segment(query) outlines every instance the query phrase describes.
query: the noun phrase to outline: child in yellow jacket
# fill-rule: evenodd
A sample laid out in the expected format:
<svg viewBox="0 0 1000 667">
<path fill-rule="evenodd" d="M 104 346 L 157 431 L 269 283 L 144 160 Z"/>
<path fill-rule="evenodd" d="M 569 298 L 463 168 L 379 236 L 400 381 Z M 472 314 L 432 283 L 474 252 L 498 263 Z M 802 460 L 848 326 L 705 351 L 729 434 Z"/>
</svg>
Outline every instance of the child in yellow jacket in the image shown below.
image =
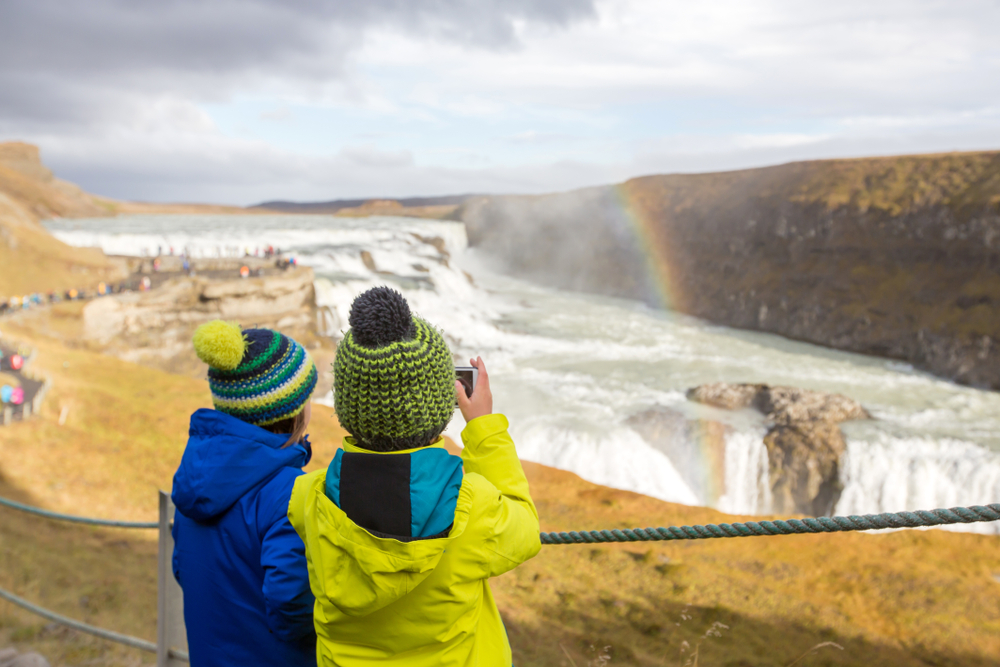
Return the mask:
<svg viewBox="0 0 1000 667">
<path fill-rule="evenodd" d="M 328 468 L 299 477 L 292 492 L 287 516 L 306 545 L 310 584 L 316 599 L 314 611 L 318 665 L 324 667 L 378 664 L 415 666 L 511 666 L 511 649 L 487 579 L 510 570 L 537 554 L 540 548 L 538 515 L 503 415 L 493 414 L 488 374 L 481 358 L 471 361 L 478 369 L 478 382 L 470 398 L 456 381 L 452 356 L 439 331 L 412 314 L 403 296 L 384 286 L 361 294 L 352 305 L 349 330 L 339 347 L 334 367 L 334 396 L 338 419 L 350 434 Z M 456 399 L 466 421 L 461 458 L 447 453 L 441 435 L 453 415 Z"/>
</svg>

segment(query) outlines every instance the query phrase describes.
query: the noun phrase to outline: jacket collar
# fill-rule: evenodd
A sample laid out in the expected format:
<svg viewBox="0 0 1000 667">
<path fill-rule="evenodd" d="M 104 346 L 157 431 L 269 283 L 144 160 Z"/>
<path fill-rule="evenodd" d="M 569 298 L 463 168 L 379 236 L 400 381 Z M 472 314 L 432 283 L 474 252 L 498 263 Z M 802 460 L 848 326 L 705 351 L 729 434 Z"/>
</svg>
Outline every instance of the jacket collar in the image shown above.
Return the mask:
<svg viewBox="0 0 1000 667">
<path fill-rule="evenodd" d="M 379 452 L 368 450 L 359 446 L 356 439 L 349 436 L 343 437 L 342 446 L 343 450 L 348 453 L 381 454 L 410 454 L 431 448 L 437 448 L 446 449 L 443 436 L 439 436 L 435 441 L 425 447 L 413 448 L 405 450 L 392 451 L 388 452 Z"/>
</svg>

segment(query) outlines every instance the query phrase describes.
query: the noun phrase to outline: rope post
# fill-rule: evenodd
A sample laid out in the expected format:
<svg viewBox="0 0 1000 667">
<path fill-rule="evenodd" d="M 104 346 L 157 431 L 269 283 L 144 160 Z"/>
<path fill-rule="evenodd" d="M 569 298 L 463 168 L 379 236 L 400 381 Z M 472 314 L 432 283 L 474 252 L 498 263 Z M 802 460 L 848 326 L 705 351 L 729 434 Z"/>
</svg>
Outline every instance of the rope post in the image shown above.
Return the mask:
<svg viewBox="0 0 1000 667">
<path fill-rule="evenodd" d="M 158 582 L 157 615 L 157 667 L 187 667 L 187 640 L 183 612 L 183 593 L 174 576 L 172 566 L 172 557 L 174 545 L 171 530 L 174 513 L 174 507 L 169 495 L 161 490 L 159 494 Z"/>
</svg>

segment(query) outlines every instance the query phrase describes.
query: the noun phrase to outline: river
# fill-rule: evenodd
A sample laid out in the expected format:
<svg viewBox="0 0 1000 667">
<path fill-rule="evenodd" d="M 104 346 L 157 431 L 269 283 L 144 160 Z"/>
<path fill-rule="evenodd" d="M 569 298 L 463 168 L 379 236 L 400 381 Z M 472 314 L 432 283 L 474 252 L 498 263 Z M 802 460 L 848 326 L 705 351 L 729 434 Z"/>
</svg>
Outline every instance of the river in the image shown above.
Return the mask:
<svg viewBox="0 0 1000 667">
<path fill-rule="evenodd" d="M 490 269 L 490 260 L 468 247 L 461 223 L 385 217 L 182 215 L 46 221 L 54 236 L 75 246 L 98 246 L 111 255 L 185 251 L 196 257 L 252 252 L 271 244 L 315 270 L 321 329 L 336 339 L 346 327 L 352 297 L 372 285 L 387 284 L 401 290 L 416 312 L 443 330 L 458 360 L 482 354 L 490 373 L 497 411 L 507 414 L 520 457 L 571 471 L 593 482 L 638 492 L 672 502 L 712 506 L 730 513 L 761 514 L 769 512 L 764 418 L 753 410 L 725 411 L 687 401 L 686 389 L 708 382 L 758 382 L 842 393 L 861 402 L 875 419 L 842 424 L 848 448 L 840 469 L 843 490 L 835 514 L 884 512 L 1000 502 L 1000 394 L 957 385 L 894 361 L 831 350 L 767 334 L 730 329 L 631 301 L 549 289 L 500 275 Z M 645 440 L 632 425 L 634 416 L 650 409 L 669 410 L 692 427 L 676 429 L 670 442 Z M 1000 534 L 999 524 L 977 524 L 960 529 Z M 724 462 L 712 464 L 707 448 L 723 447 Z M 447 433 L 457 438 L 463 422 L 458 413 Z M 708 421 L 722 423 L 721 429 L 699 428 Z M 709 430 L 722 442 L 707 442 Z"/>
</svg>

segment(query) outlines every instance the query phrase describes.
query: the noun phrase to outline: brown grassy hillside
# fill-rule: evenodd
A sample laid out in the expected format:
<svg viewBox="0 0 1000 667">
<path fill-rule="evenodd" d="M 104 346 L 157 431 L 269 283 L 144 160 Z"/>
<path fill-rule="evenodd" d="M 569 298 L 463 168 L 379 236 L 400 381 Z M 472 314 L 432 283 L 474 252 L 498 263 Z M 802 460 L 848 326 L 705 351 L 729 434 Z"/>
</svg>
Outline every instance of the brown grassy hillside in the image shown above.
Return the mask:
<svg viewBox="0 0 1000 667">
<path fill-rule="evenodd" d="M 193 204 L 156 204 L 118 201 L 88 194 L 75 185 L 56 178 L 43 164 L 37 146 L 19 142 L 0 143 L 0 299 L 36 292 L 74 288 L 89 289 L 101 281 L 115 280 L 124 276 L 122 263 L 109 260 L 99 250 L 74 248 L 58 242 L 38 222 L 53 217 L 101 217 L 122 214 L 166 214 L 201 213 L 251 214 L 261 212 L 237 207 Z"/>
<path fill-rule="evenodd" d="M 109 260 L 98 250 L 72 248 L 56 240 L 39 224 L 39 220 L 55 216 L 75 217 L 108 215 L 104 200 L 88 195 L 74 185 L 56 179 L 40 162 L 38 148 L 25 143 L 0 143 L 0 298 L 39 291 L 60 290 L 72 287 L 88 288 L 102 280 L 113 279 L 122 275 L 122 268 Z"/>
<path fill-rule="evenodd" d="M 610 665 L 680 665 L 698 647 L 698 665 L 786 665 L 815 645 L 833 641 L 844 648 L 823 647 L 799 665 L 1000 665 L 1000 538 L 932 530 L 873 535 L 857 534 L 598 546 L 546 546 L 538 557 L 492 584 L 515 650 L 515 665 L 599 665 L 589 647 L 609 647 Z M 138 520 L 155 518 L 155 489 L 168 487 L 183 448 L 189 412 L 210 402 L 204 381 L 164 373 L 34 336 L 39 352 L 37 367 L 55 380 L 41 415 L 0 432 L 0 495 L 64 512 Z M 155 551 L 151 535 L 50 523 L 0 508 L 0 584 L 34 601 L 83 620 L 150 639 L 155 635 Z M 707 523 L 734 519 L 708 509 L 679 506 L 590 484 L 572 474 L 532 464 L 525 464 L 545 530 Z M 150 656 L 54 627 L 5 603 L 0 603 L 0 644 L 41 651 L 57 665 L 128 665 L 152 663 Z M 316 405 L 311 430 L 316 453 L 310 468 L 327 465 L 342 434 L 330 410 Z M 7 328 L 7 336 L 34 337 L 30 332 Z M 715 623 L 720 636 L 705 636 Z"/>
</svg>

